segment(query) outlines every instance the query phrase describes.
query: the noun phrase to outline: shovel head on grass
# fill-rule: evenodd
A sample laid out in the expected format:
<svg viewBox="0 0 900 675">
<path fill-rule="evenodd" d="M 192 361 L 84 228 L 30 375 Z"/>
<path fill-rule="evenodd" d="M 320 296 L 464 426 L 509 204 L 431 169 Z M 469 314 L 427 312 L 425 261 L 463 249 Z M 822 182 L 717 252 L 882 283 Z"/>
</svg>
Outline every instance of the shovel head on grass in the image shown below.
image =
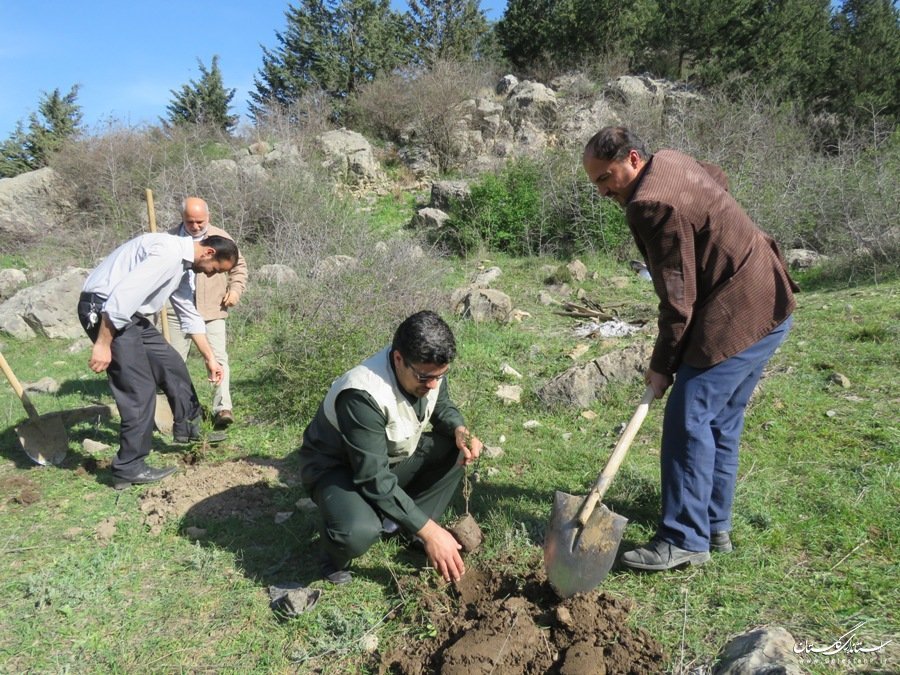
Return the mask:
<svg viewBox="0 0 900 675">
<path fill-rule="evenodd" d="M 607 576 L 615 560 L 627 521 L 625 517 L 618 515 L 601 504 L 594 509 L 585 525 L 581 525 L 577 516 L 585 498 L 556 490 L 550 524 L 544 543 L 544 560 L 546 572 L 551 585 L 562 599 L 592 590 Z"/>
<path fill-rule="evenodd" d="M 45 418 L 40 417 L 26 421 L 16 426 L 16 431 L 21 446 L 30 459 L 40 465 L 59 465 L 65 458 L 68 451 L 68 440 L 67 431 L 58 417 L 54 416 L 49 416 Z"/>
</svg>

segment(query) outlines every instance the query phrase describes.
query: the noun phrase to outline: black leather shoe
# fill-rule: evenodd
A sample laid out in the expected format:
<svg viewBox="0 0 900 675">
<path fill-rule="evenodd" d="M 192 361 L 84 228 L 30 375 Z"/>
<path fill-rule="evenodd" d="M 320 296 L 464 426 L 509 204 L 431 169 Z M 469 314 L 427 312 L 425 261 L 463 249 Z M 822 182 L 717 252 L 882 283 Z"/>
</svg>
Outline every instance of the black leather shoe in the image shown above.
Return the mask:
<svg viewBox="0 0 900 675">
<path fill-rule="evenodd" d="M 724 532 L 712 533 L 710 539 L 710 551 L 720 553 L 729 553 L 733 551 L 733 546 L 730 537 L 729 532 Z"/>
<path fill-rule="evenodd" d="M 337 567 L 326 554 L 321 557 L 320 567 L 322 578 L 335 585 L 339 585 L 349 583 L 352 579 L 352 574 L 349 569 L 349 562 L 345 567 L 341 568 Z"/>
<path fill-rule="evenodd" d="M 125 489 L 136 484 L 146 484 L 159 481 L 177 471 L 177 467 L 171 467 L 158 469 L 147 467 L 138 473 L 129 475 L 113 475 L 113 487 L 117 490 Z"/>
<path fill-rule="evenodd" d="M 623 564 L 630 568 L 651 571 L 662 571 L 688 564 L 694 565 L 706 563 L 711 559 L 708 550 L 699 552 L 686 550 L 664 541 L 654 538 L 644 546 L 624 553 L 621 559 Z"/>
</svg>

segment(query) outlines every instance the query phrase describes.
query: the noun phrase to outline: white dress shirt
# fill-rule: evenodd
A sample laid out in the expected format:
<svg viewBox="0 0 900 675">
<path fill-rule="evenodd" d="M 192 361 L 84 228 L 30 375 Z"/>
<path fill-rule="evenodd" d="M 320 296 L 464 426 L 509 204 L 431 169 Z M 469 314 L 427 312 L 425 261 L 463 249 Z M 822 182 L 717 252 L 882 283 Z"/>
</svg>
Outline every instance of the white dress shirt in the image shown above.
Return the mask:
<svg viewBox="0 0 900 675">
<path fill-rule="evenodd" d="M 116 249 L 93 270 L 85 282 L 82 292 L 99 294 L 107 298 L 102 309 L 107 315 L 115 328 L 120 329 L 129 323 L 134 313 L 150 317 L 160 311 L 166 300 L 170 300 L 184 332 L 190 334 L 206 333 L 205 324 L 194 304 L 189 274 L 194 260 L 194 243 L 192 239 L 163 233 L 143 234 L 127 242 Z"/>
</svg>

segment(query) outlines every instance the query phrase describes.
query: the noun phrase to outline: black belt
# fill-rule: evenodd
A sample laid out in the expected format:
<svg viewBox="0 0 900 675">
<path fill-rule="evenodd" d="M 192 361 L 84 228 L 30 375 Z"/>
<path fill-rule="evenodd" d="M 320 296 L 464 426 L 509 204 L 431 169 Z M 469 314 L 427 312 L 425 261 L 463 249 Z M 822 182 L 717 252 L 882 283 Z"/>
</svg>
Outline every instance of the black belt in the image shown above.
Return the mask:
<svg viewBox="0 0 900 675">
<path fill-rule="evenodd" d="M 82 292 L 79 298 L 79 302 L 87 302 L 101 305 L 107 301 L 107 297 L 97 293 Z"/>
</svg>

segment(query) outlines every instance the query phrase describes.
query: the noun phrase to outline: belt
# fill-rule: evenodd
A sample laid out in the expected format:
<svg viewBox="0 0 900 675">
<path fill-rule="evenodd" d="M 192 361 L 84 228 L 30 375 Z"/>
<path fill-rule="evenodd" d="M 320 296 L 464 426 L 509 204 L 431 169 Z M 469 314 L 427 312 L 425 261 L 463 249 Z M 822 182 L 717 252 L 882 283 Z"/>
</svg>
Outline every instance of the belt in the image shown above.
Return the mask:
<svg viewBox="0 0 900 675">
<path fill-rule="evenodd" d="M 107 297 L 98 293 L 82 292 L 79 297 L 79 302 L 88 302 L 97 304 L 101 304 L 106 303 Z"/>
</svg>

